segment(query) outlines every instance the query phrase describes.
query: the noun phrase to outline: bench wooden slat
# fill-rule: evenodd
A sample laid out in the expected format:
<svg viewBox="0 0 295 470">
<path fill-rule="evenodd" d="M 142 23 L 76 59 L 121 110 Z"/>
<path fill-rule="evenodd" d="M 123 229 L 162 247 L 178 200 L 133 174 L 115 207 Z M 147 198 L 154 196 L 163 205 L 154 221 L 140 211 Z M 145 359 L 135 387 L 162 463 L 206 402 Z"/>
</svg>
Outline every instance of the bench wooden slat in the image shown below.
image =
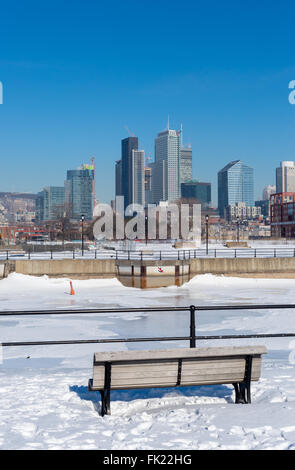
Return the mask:
<svg viewBox="0 0 295 470">
<path fill-rule="evenodd" d="M 170 358 L 175 359 L 182 358 L 205 357 L 231 356 L 236 355 L 244 356 L 249 354 L 254 355 L 259 355 L 267 353 L 266 347 L 262 346 L 253 346 L 245 347 L 233 346 L 231 347 L 220 347 L 198 348 L 182 348 L 162 350 L 136 350 L 104 352 L 98 352 L 94 354 L 94 362 L 105 362 L 109 361 L 111 362 L 129 360 L 137 360 L 168 359 Z"/>
<path fill-rule="evenodd" d="M 132 377 L 143 377 L 141 376 L 149 377 L 176 376 L 178 371 L 178 363 L 176 363 L 168 369 L 164 365 L 160 364 L 145 366 L 144 369 L 137 366 L 133 366 L 131 365 L 122 367 L 115 364 L 112 369 L 112 381 L 116 378 L 122 379 Z M 211 374 L 213 373 L 231 370 L 232 372 L 237 371 L 245 371 L 245 360 L 240 361 L 235 361 L 231 362 L 227 361 L 220 361 L 220 364 L 210 362 L 198 364 L 199 363 L 187 364 L 184 360 L 182 364 L 182 375 L 192 375 L 204 373 Z M 94 380 L 104 380 L 104 366 L 94 366 Z M 252 372 L 252 376 L 260 373 L 261 363 L 261 359 L 255 358 L 253 361 Z"/>
<path fill-rule="evenodd" d="M 216 362 L 210 361 L 197 363 L 199 362 L 195 361 L 191 363 L 183 361 L 182 368 L 181 384 L 201 384 L 208 381 L 217 380 L 227 382 L 243 381 L 245 372 L 245 359 L 230 359 L 226 360 L 220 359 Z M 144 370 L 140 369 L 139 365 L 120 366 L 117 364 L 113 365 L 112 370 L 111 388 L 117 388 L 121 386 L 127 388 L 132 385 L 145 383 L 155 387 L 161 385 L 173 383 L 176 384 L 177 380 L 178 366 L 178 362 L 175 362 L 174 366 L 167 370 L 164 364 L 159 363 L 157 364 L 145 365 Z M 105 375 L 104 366 L 94 366 L 93 382 L 93 386 L 101 390 L 104 386 L 104 379 Z M 254 357 L 252 368 L 251 381 L 259 380 L 261 369 L 261 359 Z"/>
</svg>

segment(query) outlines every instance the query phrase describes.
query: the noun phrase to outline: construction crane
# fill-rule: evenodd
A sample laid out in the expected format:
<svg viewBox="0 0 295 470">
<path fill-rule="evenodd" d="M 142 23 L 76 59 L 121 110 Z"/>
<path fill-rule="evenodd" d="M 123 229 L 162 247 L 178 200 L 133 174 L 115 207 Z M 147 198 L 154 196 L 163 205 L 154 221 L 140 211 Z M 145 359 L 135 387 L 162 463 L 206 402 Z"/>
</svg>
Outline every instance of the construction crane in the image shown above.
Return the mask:
<svg viewBox="0 0 295 470">
<path fill-rule="evenodd" d="M 130 137 L 135 137 L 134 133 L 131 133 L 128 127 L 129 126 L 125 126 L 125 128 L 127 131 Z"/>
</svg>

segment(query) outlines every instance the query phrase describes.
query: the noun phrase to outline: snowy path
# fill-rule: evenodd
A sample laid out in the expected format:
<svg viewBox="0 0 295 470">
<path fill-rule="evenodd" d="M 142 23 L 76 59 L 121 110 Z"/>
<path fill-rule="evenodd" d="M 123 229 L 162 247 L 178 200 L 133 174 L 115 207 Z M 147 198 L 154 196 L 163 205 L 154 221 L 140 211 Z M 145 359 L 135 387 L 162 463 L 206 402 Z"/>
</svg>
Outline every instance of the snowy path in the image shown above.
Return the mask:
<svg viewBox="0 0 295 470">
<path fill-rule="evenodd" d="M 88 392 L 87 383 L 92 374 L 92 353 L 100 348 L 94 345 L 17 348 L 4 349 L 4 360 L 0 368 L 0 449 L 295 449 L 295 367 L 292 354 L 295 343 L 285 338 L 270 340 L 250 340 L 256 343 L 266 344 L 269 352 L 263 359 L 262 378 L 252 385 L 252 405 L 237 405 L 233 403 L 234 394 L 231 386 L 212 386 L 191 388 L 124 391 L 112 392 L 112 416 L 99 417 L 100 402 L 98 393 Z M 68 281 L 63 279 L 32 278 L 15 274 L 0 282 L 0 309 L 108 306 L 137 306 L 241 303 L 282 303 L 294 302 L 295 280 L 236 279 L 211 276 L 199 276 L 180 288 L 173 287 L 151 291 L 122 287 L 117 280 L 75 281 L 76 294 L 74 298 L 68 295 Z M 51 315 L 47 318 L 0 318 L 1 341 L 43 339 L 59 339 L 95 337 L 133 336 L 163 333 L 187 333 L 188 317 L 181 314 L 118 314 L 113 316 L 61 317 Z M 202 334 L 251 332 L 260 333 L 295 331 L 295 317 L 293 311 L 230 312 L 198 314 L 197 331 Z M 131 344 L 132 349 L 147 347 L 147 345 Z M 171 347 L 171 344 L 163 343 L 151 347 Z M 231 344 L 241 344 L 241 340 L 232 340 Z M 115 345 L 119 350 L 127 346 Z M 108 349 L 114 349 L 114 345 L 107 345 Z"/>
</svg>

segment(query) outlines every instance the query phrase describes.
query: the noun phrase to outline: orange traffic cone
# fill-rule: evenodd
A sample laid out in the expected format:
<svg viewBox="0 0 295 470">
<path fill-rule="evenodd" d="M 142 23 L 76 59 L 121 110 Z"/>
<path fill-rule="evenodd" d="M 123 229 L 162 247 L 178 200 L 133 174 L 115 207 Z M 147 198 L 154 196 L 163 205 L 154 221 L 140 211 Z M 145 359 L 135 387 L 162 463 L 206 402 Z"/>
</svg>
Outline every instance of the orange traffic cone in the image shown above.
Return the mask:
<svg viewBox="0 0 295 470">
<path fill-rule="evenodd" d="M 73 288 L 72 281 L 70 281 L 70 286 L 71 290 L 70 295 L 75 295 L 75 292 Z"/>
</svg>

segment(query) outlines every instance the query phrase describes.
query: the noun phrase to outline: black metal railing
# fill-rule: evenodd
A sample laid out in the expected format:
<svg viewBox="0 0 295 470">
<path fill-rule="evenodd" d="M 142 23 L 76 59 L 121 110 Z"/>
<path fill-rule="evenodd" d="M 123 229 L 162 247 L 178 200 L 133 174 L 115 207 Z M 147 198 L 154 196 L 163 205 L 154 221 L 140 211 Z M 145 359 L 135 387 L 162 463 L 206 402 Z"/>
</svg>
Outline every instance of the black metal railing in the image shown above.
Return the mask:
<svg viewBox="0 0 295 470">
<path fill-rule="evenodd" d="M 82 259 L 104 259 L 127 260 L 148 260 L 152 259 L 159 260 L 186 260 L 198 258 L 266 258 L 295 257 L 295 247 L 289 247 L 283 248 L 212 248 L 207 250 L 203 248 L 182 250 L 173 249 L 169 250 L 156 250 L 152 249 L 140 250 L 85 250 L 57 251 L 40 252 L 11 250 L 0 251 L 0 261 L 23 259 L 29 260 L 38 259 Z"/>
<path fill-rule="evenodd" d="M 270 310 L 275 309 L 280 310 L 291 309 L 295 309 L 295 304 L 251 304 L 249 305 L 216 305 L 198 306 L 192 305 L 188 307 L 157 307 L 135 308 L 120 308 L 98 309 L 72 309 L 60 310 L 62 309 L 50 310 L 0 311 L 0 316 L 18 316 L 61 315 L 78 315 L 91 314 L 135 312 L 139 313 L 174 312 L 189 312 L 190 316 L 189 336 L 148 337 L 132 338 L 87 339 L 74 340 L 40 341 L 2 342 L 2 347 L 56 345 L 83 344 L 93 344 L 120 343 L 170 341 L 188 341 L 191 348 L 196 347 L 196 342 L 202 340 L 242 339 L 251 338 L 267 338 L 290 337 L 295 337 L 295 333 L 250 334 L 222 335 L 196 335 L 196 313 L 203 311 L 254 310 Z"/>
</svg>

